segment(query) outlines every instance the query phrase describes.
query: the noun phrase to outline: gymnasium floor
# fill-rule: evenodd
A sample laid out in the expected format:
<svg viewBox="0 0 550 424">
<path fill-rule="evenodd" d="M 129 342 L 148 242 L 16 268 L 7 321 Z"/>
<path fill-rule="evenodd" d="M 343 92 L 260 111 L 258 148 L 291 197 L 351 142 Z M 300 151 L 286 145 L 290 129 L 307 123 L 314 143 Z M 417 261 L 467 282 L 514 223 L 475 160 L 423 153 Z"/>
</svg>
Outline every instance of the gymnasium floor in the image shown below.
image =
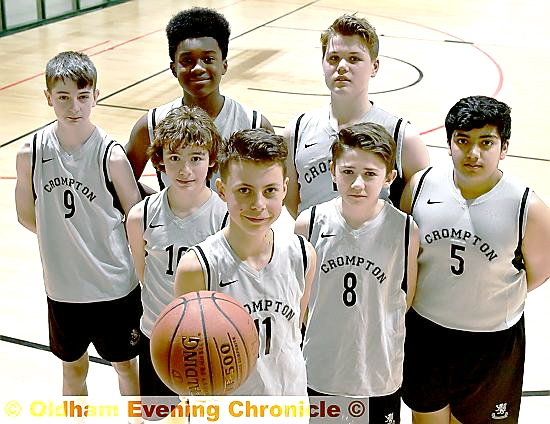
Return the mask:
<svg viewBox="0 0 550 424">
<path fill-rule="evenodd" d="M 158 106 L 181 95 L 181 89 L 168 70 L 169 61 L 163 28 L 173 14 L 181 9 L 196 5 L 213 7 L 225 14 L 232 26 L 232 40 L 229 47 L 229 69 L 221 84 L 223 93 L 262 111 L 279 132 L 294 115 L 328 102 L 328 92 L 323 82 L 319 35 L 339 14 L 357 12 L 369 18 L 380 35 L 380 71 L 371 83 L 371 98 L 381 107 L 407 118 L 422 132 L 429 147 L 432 163 L 448 160 L 442 123 L 448 110 L 459 98 L 474 94 L 492 95 L 510 104 L 513 110 L 512 138 L 508 157 L 502 164 L 502 170 L 521 176 L 550 205 L 550 146 L 545 142 L 550 132 L 550 87 L 547 81 L 550 31 L 550 4 L 536 0 L 513 1 L 491 0 L 436 1 L 372 0 L 368 2 L 357 0 L 212 0 L 208 1 L 134 0 L 127 3 L 27 31 L 0 38 L 0 232 L 2 239 L 0 250 L 0 405 L 19 396 L 58 395 L 61 391 L 61 365 L 45 348 L 49 344 L 45 300 L 36 237 L 17 223 L 13 197 L 15 182 L 15 153 L 24 137 L 55 119 L 43 96 L 43 71 L 47 60 L 62 50 L 82 50 L 91 56 L 99 72 L 100 100 L 91 118 L 125 145 L 134 122 L 150 107 Z M 550 283 L 528 295 L 526 311 L 528 346 L 520 423 L 525 424 L 550 422 Z M 88 386 L 90 394 L 113 395 L 118 393 L 114 370 L 100 363 L 91 363 Z M 403 409 L 403 423 L 411 422 L 407 409 Z M 144 177 L 145 182 L 154 186 L 154 178 Z M 0 408 L 0 421 L 6 421 Z"/>
</svg>

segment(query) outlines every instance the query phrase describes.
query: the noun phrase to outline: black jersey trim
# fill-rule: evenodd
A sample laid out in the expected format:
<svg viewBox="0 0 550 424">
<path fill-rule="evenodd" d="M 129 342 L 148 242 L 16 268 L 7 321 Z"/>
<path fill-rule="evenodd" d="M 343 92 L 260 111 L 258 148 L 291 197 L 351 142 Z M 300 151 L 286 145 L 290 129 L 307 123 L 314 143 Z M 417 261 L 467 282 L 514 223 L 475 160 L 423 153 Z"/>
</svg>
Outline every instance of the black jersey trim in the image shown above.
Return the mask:
<svg viewBox="0 0 550 424">
<path fill-rule="evenodd" d="M 297 235 L 297 236 L 299 240 L 302 253 L 303 264 L 304 270 L 304 277 L 305 277 L 307 270 L 308 262 L 307 253 L 303 236 L 299 235 Z"/>
<path fill-rule="evenodd" d="M 37 197 L 34 185 L 34 178 L 36 163 L 36 151 L 37 137 L 37 133 L 35 133 L 33 138 L 32 147 L 32 153 L 31 174 L 31 183 L 33 198 L 36 202 Z"/>
<path fill-rule="evenodd" d="M 113 199 L 113 207 L 120 211 L 124 216 L 125 214 L 123 208 L 117 193 L 114 185 L 112 181 L 109 177 L 108 168 L 108 160 L 112 151 L 115 146 L 123 147 L 113 139 L 108 144 L 105 150 L 103 158 L 103 171 L 106 187 L 108 191 L 111 195 Z"/>
<path fill-rule="evenodd" d="M 405 231 L 404 254 L 404 275 L 403 280 L 401 286 L 401 288 L 406 294 L 408 290 L 408 270 L 409 250 L 410 238 L 411 216 L 407 215 L 405 227 Z"/>
<path fill-rule="evenodd" d="M 145 200 L 143 210 L 143 229 L 144 233 L 147 229 L 148 213 L 148 207 L 150 198 L 149 196 L 145 198 Z"/>
<path fill-rule="evenodd" d="M 399 118 L 396 124 L 396 125 L 393 136 L 396 143 L 398 142 L 399 133 L 400 131 L 401 125 L 403 121 L 403 118 Z"/>
<path fill-rule="evenodd" d="M 257 128 L 258 112 L 255 110 L 253 110 L 252 117 L 253 115 L 252 124 L 252 129 L 256 129 Z"/>
<path fill-rule="evenodd" d="M 295 127 L 294 137 L 293 154 L 293 160 L 295 163 L 295 158 L 297 149 L 299 134 L 299 129 L 300 123 L 305 114 L 306 113 L 302 113 L 297 119 Z"/>
<path fill-rule="evenodd" d="M 153 108 L 151 111 L 151 121 L 153 133 L 154 133 L 154 129 L 156 128 L 156 114 L 157 108 Z M 151 144 L 153 141 L 154 140 L 150 140 Z"/>
<path fill-rule="evenodd" d="M 160 191 L 167 187 L 166 186 L 162 178 L 162 174 L 161 172 L 157 170 L 156 172 L 157 180 L 159 185 L 159 189 Z"/>
<path fill-rule="evenodd" d="M 420 179 L 417 186 L 411 205 L 411 215 L 412 215 L 414 208 L 415 205 L 423 185 L 424 181 L 424 180 L 427 175 L 432 169 L 431 165 L 423 174 Z"/>
<path fill-rule="evenodd" d="M 200 255 L 205 265 L 207 274 L 207 290 L 211 290 L 211 277 L 210 266 L 203 250 L 200 246 L 198 246 L 198 245 L 194 247 L 196 250 Z"/>
<path fill-rule="evenodd" d="M 229 212 L 226 212 L 225 214 L 221 225 L 220 230 L 226 227 L 228 222 L 229 216 Z"/>
<path fill-rule="evenodd" d="M 308 232 L 308 241 L 310 241 L 312 236 L 313 228 L 315 220 L 316 209 L 316 205 L 315 205 L 311 208 L 309 225 Z"/>
<path fill-rule="evenodd" d="M 529 188 L 527 187 L 524 192 L 522 198 L 520 206 L 519 221 L 518 243 L 516 248 L 514 252 L 515 256 L 512 262 L 513 266 L 518 270 L 525 269 L 525 264 L 523 254 L 521 249 L 523 238 L 523 228 L 525 212 L 526 204 L 529 192 Z"/>
</svg>

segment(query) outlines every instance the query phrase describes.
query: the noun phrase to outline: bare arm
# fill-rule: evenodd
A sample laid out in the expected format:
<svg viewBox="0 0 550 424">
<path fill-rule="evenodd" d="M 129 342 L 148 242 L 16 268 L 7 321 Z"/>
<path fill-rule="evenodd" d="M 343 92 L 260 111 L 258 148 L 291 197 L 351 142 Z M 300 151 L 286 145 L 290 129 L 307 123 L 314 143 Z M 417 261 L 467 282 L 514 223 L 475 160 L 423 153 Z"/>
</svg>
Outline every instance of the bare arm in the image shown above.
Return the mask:
<svg viewBox="0 0 550 424">
<path fill-rule="evenodd" d="M 126 154 L 131 165 L 136 180 L 139 180 L 143 172 L 148 161 L 148 158 L 146 153 L 151 141 L 149 136 L 148 123 L 148 117 L 146 113 L 137 121 L 132 130 L 127 145 L 125 146 Z"/>
<path fill-rule="evenodd" d="M 421 175 L 422 174 L 418 173 L 413 175 L 406 184 L 403 191 L 400 202 L 400 207 L 399 209 L 406 213 L 410 214 L 412 209 L 413 192 L 416 185 Z"/>
<path fill-rule="evenodd" d="M 525 233 L 522 245 L 522 251 L 525 263 L 527 275 L 527 285 L 528 291 L 533 290 L 541 285 L 550 278 L 550 254 L 548 248 L 550 245 L 550 210 L 546 204 L 534 193 L 532 193 L 528 211 Z"/>
<path fill-rule="evenodd" d="M 282 134 L 288 146 L 288 155 L 286 163 L 287 171 L 287 175 L 289 179 L 286 197 L 284 202 L 290 214 L 295 218 L 298 216 L 298 209 L 300 202 L 299 188 L 297 171 L 295 167 L 294 156 L 294 147 L 291 141 L 291 131 L 288 126 L 284 129 Z"/>
<path fill-rule="evenodd" d="M 411 125 L 407 125 L 404 135 L 402 157 L 402 165 L 404 178 L 407 183 L 415 173 L 429 166 L 430 162 L 429 154 L 426 146 L 420 135 Z"/>
<path fill-rule="evenodd" d="M 32 232 L 36 234 L 36 227 L 35 204 L 32 188 L 32 155 L 30 142 L 24 142 L 17 153 L 16 160 L 16 168 L 17 178 L 15 190 L 15 199 L 17 216 L 19 223 Z"/>
<path fill-rule="evenodd" d="M 145 255 L 145 245 L 146 243 L 143 237 L 144 230 L 143 221 L 143 215 L 144 201 L 141 202 L 132 207 L 128 215 L 128 218 L 126 224 L 127 235 L 134 264 L 137 274 L 141 282 L 144 283 Z"/>
<path fill-rule="evenodd" d="M 174 293 L 175 297 L 178 297 L 184 294 L 195 291 L 206 290 L 206 283 L 204 277 L 204 273 L 201 264 L 194 251 L 191 250 L 185 253 L 179 262 L 177 269 L 175 278 Z"/>
<path fill-rule="evenodd" d="M 409 244 L 408 254 L 407 275 L 407 310 L 411 306 L 415 295 L 416 289 L 418 268 L 418 264 L 417 260 L 419 252 L 419 230 L 417 225 L 413 220 L 413 225 L 411 229 Z"/>
<path fill-rule="evenodd" d="M 305 285 L 304 292 L 301 299 L 300 304 L 300 327 L 304 322 L 311 292 L 311 289 L 316 272 L 317 264 L 316 266 L 317 257 L 316 252 L 314 248 L 310 243 L 306 241 L 306 250 L 308 258 L 308 267 L 306 271 L 305 280 Z"/>
<path fill-rule="evenodd" d="M 131 208 L 141 200 L 141 196 L 129 162 L 122 148 L 116 147 L 111 152 L 109 160 L 110 174 L 118 197 L 125 214 L 127 216 Z"/>
<path fill-rule="evenodd" d="M 309 234 L 310 212 L 311 214 L 310 209 L 308 209 L 299 214 L 299 215 L 295 222 L 295 231 L 294 229 L 295 234 L 299 234 L 304 236 L 307 240 L 309 235 Z"/>
</svg>

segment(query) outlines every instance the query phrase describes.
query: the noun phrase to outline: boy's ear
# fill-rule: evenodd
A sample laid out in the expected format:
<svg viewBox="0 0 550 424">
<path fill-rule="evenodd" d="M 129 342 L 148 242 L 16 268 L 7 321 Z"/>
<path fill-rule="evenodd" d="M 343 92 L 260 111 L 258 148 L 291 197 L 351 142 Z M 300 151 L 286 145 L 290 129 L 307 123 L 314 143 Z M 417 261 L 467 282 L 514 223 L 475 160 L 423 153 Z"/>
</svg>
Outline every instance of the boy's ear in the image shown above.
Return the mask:
<svg viewBox="0 0 550 424">
<path fill-rule="evenodd" d="M 95 107 L 95 103 L 96 105 L 99 97 L 100 92 L 99 89 L 95 89 L 94 91 L 93 89 L 94 105 Z"/>
<path fill-rule="evenodd" d="M 226 202 L 225 192 L 225 188 L 221 178 L 218 177 L 216 180 L 215 185 L 216 185 L 216 189 L 220 198 L 225 202 Z"/>
<path fill-rule="evenodd" d="M 49 106 L 53 106 L 51 99 L 51 95 L 47 89 L 46 89 L 43 91 L 45 96 L 47 100 L 47 102 Z"/>
<path fill-rule="evenodd" d="M 332 180 L 335 184 L 335 165 L 334 161 L 331 160 L 329 164 L 329 169 L 331 174 Z"/>
<path fill-rule="evenodd" d="M 222 76 L 223 74 L 224 76 L 227 71 L 228 67 L 228 63 L 227 58 L 223 60 L 223 64 L 222 65 L 223 69 Z"/>
<path fill-rule="evenodd" d="M 177 75 L 175 69 L 175 62 L 170 62 L 170 69 L 172 73 L 173 76 L 177 78 Z"/>
<path fill-rule="evenodd" d="M 500 154 L 500 160 L 506 159 L 505 158 L 507 154 L 509 145 L 508 141 L 501 142 L 502 144 L 502 146 Z"/>
<path fill-rule="evenodd" d="M 377 57 L 373 64 L 371 72 L 371 78 L 376 76 L 377 73 L 379 69 L 379 60 Z"/>
<path fill-rule="evenodd" d="M 394 168 L 386 177 L 386 181 L 384 185 L 389 188 L 389 187 L 395 179 L 397 176 L 397 172 Z"/>
</svg>

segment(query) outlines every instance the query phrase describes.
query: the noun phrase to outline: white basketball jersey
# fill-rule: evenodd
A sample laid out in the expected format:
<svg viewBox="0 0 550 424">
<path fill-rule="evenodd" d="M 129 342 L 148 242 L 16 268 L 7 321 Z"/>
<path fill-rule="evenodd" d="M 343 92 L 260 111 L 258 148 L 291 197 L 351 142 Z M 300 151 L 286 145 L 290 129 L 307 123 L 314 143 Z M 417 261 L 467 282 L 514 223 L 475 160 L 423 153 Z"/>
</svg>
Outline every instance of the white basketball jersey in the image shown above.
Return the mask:
<svg viewBox="0 0 550 424">
<path fill-rule="evenodd" d="M 509 328 L 521 318 L 527 291 L 526 276 L 521 255 L 521 242 L 528 211 L 528 201 L 530 190 L 523 184 L 505 174 L 492 190 L 475 199 L 465 200 L 453 182 L 453 168 L 442 167 L 425 170 L 414 190 L 412 214 L 420 229 L 421 247 L 419 257 L 418 283 L 413 307 L 421 315 L 444 327 L 461 330 L 483 332 L 496 331 Z"/>
<path fill-rule="evenodd" d="M 215 192 L 211 192 L 210 198 L 192 215 L 182 218 L 175 215 L 170 208 L 168 201 L 167 188 L 162 191 L 148 197 L 144 200 L 143 215 L 143 237 L 146 251 L 144 277 L 142 292 L 143 314 L 141 324 L 141 331 L 150 338 L 155 321 L 162 310 L 174 297 L 174 285 L 175 273 L 179 260 L 186 251 L 192 246 L 199 243 L 225 226 L 228 217 L 226 205 Z"/>
<path fill-rule="evenodd" d="M 310 239 L 317 252 L 317 272 L 309 304 L 308 323 L 304 343 L 304 355 L 306 359 L 308 382 L 309 387 L 319 392 L 350 397 L 385 396 L 399 390 L 402 378 L 405 325 L 408 251 L 412 219 L 386 202 L 379 214 L 359 229 L 352 229 L 347 223 L 338 208 L 340 197 L 310 208 Z"/>
<path fill-rule="evenodd" d="M 329 168 L 331 157 L 330 146 L 337 136 L 337 131 L 330 123 L 330 105 L 325 106 L 304 114 L 291 123 L 294 130 L 290 137 L 289 150 L 293 154 L 300 187 L 300 196 L 301 202 L 299 206 L 300 212 L 316 204 L 322 203 L 338 196 L 338 192 L 332 180 Z M 385 111 L 373 104 L 370 110 L 364 116 L 361 122 L 371 122 L 381 124 L 395 139 L 397 144 L 396 159 L 396 165 L 398 173 L 398 180 L 402 177 L 401 154 L 404 134 L 407 123 Z M 381 193 L 381 197 L 389 198 L 389 192 Z M 395 181 L 392 187 L 399 185 L 399 181 Z"/>
<path fill-rule="evenodd" d="M 245 129 L 261 127 L 262 116 L 259 112 L 248 107 L 226 96 L 225 95 L 223 107 L 214 121 L 215 126 L 223 139 L 228 139 L 234 132 Z M 184 99 L 181 97 L 167 104 L 148 110 L 148 127 L 150 140 L 154 140 L 154 130 L 159 122 L 173 109 L 184 105 Z M 169 184 L 169 179 L 165 173 L 157 173 L 159 180 L 160 187 L 163 188 Z M 216 179 L 219 175 L 215 173 L 210 180 L 210 187 L 214 188 Z"/>
<path fill-rule="evenodd" d="M 113 147 L 117 145 L 104 131 L 97 127 L 90 137 L 76 152 L 69 154 L 60 145 L 55 132 L 55 122 L 36 133 L 33 140 L 32 172 L 38 241 L 42 260 L 46 293 L 51 299 L 62 302 L 81 303 L 111 300 L 125 296 L 136 287 L 138 283 L 129 250 L 123 221 L 125 216 L 116 206 L 118 202 L 109 171 L 109 158 Z"/>
<path fill-rule="evenodd" d="M 255 369 L 242 386 L 232 394 L 239 396 L 252 395 L 307 395 L 307 388 L 305 362 L 300 348 L 301 338 L 299 318 L 300 314 L 300 301 L 304 292 L 307 257 L 303 239 L 298 236 L 284 237 L 275 232 L 273 255 L 269 264 L 262 271 L 257 271 L 241 260 L 233 251 L 222 232 L 219 232 L 193 248 L 203 267 L 207 289 L 226 293 L 242 303 L 253 319 L 259 332 L 260 346 L 259 356 Z"/>
</svg>

